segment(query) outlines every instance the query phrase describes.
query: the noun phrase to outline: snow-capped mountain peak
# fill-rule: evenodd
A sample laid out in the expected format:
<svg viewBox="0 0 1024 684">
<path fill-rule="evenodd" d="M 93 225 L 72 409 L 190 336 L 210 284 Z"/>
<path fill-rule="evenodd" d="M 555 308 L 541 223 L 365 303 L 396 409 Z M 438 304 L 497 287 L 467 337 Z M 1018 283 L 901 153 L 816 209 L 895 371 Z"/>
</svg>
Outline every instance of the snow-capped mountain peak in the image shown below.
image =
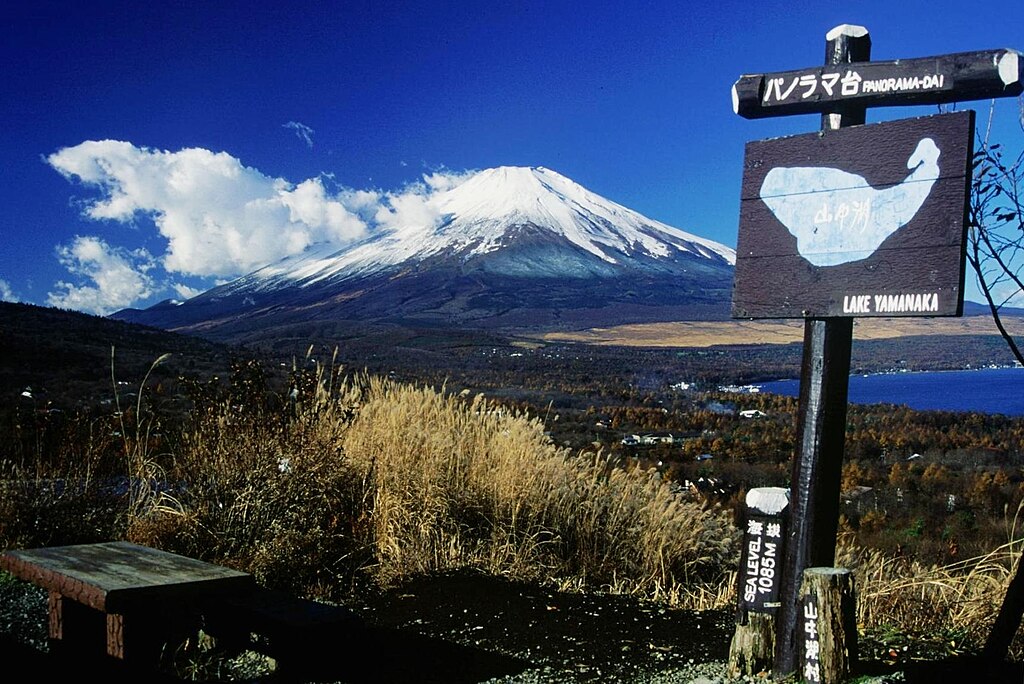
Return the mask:
<svg viewBox="0 0 1024 684">
<path fill-rule="evenodd" d="M 340 248 L 324 246 L 284 260 L 193 297 L 181 305 L 122 312 L 125 320 L 226 338 L 268 334 L 305 335 L 310 326 L 372 321 L 404 327 L 531 330 L 566 329 L 654 321 L 714 319 L 727 317 L 735 262 L 735 250 L 651 219 L 596 194 L 548 168 L 504 166 L 457 177 L 427 177 L 423 187 L 386 197 L 386 206 L 374 215 L 375 227 L 363 241 Z"/>
<path fill-rule="evenodd" d="M 558 173 L 542 167 L 518 167 L 504 166 L 479 171 L 448 190 L 438 191 L 426 198 L 420 221 L 394 225 L 353 246 L 329 253 L 312 253 L 285 260 L 254 273 L 252 278 L 245 278 L 249 287 L 256 281 L 288 281 L 304 285 L 359 276 L 447 254 L 466 260 L 496 252 L 515 243 L 515 233 L 528 226 L 551 238 L 559 238 L 606 264 L 622 266 L 632 259 L 672 259 L 684 254 L 733 266 L 736 252 L 728 247 L 658 222 L 598 195 Z M 545 264 L 540 270 L 544 276 L 552 275 L 553 264 Z M 565 268 L 577 267 L 560 259 Z M 555 274 L 572 277 L 571 272 Z M 434 220 L 422 221 L 424 215 Z"/>
</svg>

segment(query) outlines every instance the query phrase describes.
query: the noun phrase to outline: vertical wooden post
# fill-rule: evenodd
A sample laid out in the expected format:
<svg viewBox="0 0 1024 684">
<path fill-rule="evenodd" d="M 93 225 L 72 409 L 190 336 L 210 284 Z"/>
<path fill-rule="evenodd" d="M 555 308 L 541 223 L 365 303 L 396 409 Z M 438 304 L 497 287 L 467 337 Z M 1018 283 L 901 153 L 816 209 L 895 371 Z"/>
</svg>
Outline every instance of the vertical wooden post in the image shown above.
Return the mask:
<svg viewBox="0 0 1024 684">
<path fill-rule="evenodd" d="M 852 335 L 852 318 L 821 318 L 805 320 L 796 450 L 791 471 L 791 500 L 786 538 L 773 674 L 780 679 L 796 671 L 800 649 L 797 634 L 798 615 L 801 611 L 799 591 L 804 569 L 810 566 L 831 566 L 834 562 L 842 461 L 844 448 Z M 826 35 L 826 66 L 870 60 L 870 38 L 866 28 L 841 24 Z M 865 123 L 865 108 L 840 107 L 822 114 L 822 131 Z"/>
<path fill-rule="evenodd" d="M 736 625 L 729 652 L 729 670 L 732 677 L 757 675 L 771 670 L 774 657 L 776 625 L 776 615 L 779 605 L 779 579 L 785 530 L 785 511 L 789 502 L 789 490 L 778 487 L 753 488 L 746 495 L 744 521 L 745 529 L 739 571 L 737 575 L 737 614 Z"/>
<path fill-rule="evenodd" d="M 801 632 L 804 658 L 801 673 L 801 680 L 812 684 L 841 684 L 848 680 L 858 658 L 857 645 L 855 591 L 853 575 L 849 570 L 827 567 L 812 567 L 805 570 L 800 593 L 803 628 Z"/>
</svg>

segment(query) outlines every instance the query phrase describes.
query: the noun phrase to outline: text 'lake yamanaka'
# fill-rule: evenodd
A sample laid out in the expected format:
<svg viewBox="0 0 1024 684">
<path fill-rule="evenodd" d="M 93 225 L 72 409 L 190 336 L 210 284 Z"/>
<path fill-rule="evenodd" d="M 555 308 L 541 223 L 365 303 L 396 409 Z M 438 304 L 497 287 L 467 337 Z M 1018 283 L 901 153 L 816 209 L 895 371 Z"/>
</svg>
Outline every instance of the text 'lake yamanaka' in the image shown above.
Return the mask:
<svg viewBox="0 0 1024 684">
<path fill-rule="evenodd" d="M 997 368 L 991 369 L 921 372 L 906 372 L 850 376 L 848 402 L 858 404 L 884 403 L 907 406 L 919 410 L 967 411 L 1018 416 L 1024 415 L 1024 368 Z M 800 381 L 795 379 L 760 383 L 761 391 L 795 397 L 799 395 Z"/>
</svg>

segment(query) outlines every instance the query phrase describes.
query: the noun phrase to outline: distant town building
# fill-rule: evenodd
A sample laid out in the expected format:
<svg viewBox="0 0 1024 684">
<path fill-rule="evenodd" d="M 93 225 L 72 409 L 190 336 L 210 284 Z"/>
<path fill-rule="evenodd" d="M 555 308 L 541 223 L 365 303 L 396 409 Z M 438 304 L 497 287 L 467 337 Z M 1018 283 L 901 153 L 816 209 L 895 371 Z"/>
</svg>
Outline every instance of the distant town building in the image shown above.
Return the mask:
<svg viewBox="0 0 1024 684">
<path fill-rule="evenodd" d="M 659 444 L 681 444 L 687 439 L 695 437 L 700 434 L 696 432 L 652 432 L 650 433 L 632 434 L 624 436 L 621 440 L 622 444 L 628 446 L 651 446 Z"/>
</svg>

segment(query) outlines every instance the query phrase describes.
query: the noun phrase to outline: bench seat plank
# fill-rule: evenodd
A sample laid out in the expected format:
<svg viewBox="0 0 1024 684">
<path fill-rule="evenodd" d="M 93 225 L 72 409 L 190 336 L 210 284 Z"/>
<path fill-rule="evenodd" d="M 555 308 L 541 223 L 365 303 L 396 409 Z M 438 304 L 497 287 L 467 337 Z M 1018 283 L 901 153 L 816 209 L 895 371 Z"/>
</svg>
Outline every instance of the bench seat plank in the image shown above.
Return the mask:
<svg viewBox="0 0 1024 684">
<path fill-rule="evenodd" d="M 147 658 L 160 646 L 161 639 L 170 631 L 199 619 L 203 610 L 202 604 L 213 598 L 248 595 L 257 585 L 250 574 L 222 566 L 132 543 L 111 542 L 7 551 L 0 555 L 0 568 L 49 592 L 49 636 L 65 647 L 87 646 L 97 640 L 106 641 L 106 653 L 121 660 L 129 656 Z"/>
<path fill-rule="evenodd" d="M 0 567 L 20 578 L 100 611 L 111 613 L 122 613 L 151 602 L 208 593 L 248 590 L 254 586 L 253 577 L 247 573 L 156 549 L 127 542 L 102 543 L 7 551 L 0 556 Z"/>
</svg>

